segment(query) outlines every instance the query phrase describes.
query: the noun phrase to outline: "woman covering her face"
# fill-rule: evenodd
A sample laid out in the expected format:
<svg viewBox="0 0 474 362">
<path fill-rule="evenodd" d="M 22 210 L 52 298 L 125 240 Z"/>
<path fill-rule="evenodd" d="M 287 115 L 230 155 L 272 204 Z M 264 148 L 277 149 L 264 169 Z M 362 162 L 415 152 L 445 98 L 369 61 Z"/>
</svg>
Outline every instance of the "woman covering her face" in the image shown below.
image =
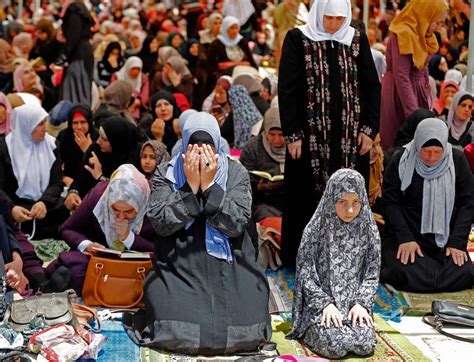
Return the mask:
<svg viewBox="0 0 474 362">
<path fill-rule="evenodd" d="M 246 230 L 251 210 L 251 194 L 248 173 L 242 166 L 229 159 L 221 150 L 219 126 L 210 114 L 199 112 L 190 116 L 183 129 L 183 146 L 180 153 L 169 162 L 161 164 L 153 176 L 153 188 L 148 214 L 157 233 L 155 269 L 149 274 L 145 288 L 145 307 L 147 312 L 126 316 L 124 321 L 125 327 L 135 343 L 145 346 L 152 346 L 180 353 L 214 355 L 256 350 L 259 344 L 269 339 L 270 331 L 268 308 L 268 287 L 263 271 L 256 265 L 253 245 Z M 173 334 L 173 343 L 168 339 Z M 168 300 L 164 304 L 159 300 Z"/>
</svg>

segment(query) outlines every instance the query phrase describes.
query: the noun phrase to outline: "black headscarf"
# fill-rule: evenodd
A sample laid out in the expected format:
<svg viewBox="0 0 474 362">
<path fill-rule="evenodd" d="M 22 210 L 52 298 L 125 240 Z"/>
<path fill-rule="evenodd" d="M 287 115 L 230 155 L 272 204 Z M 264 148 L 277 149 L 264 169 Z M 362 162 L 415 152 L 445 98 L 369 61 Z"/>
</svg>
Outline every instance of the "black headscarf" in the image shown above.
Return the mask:
<svg viewBox="0 0 474 362">
<path fill-rule="evenodd" d="M 177 104 L 175 99 L 171 93 L 163 90 L 158 92 L 153 96 L 150 105 L 153 118 L 152 124 L 156 117 L 155 106 L 159 100 L 164 99 L 170 103 L 173 107 L 173 112 L 172 119 L 165 122 L 165 130 L 164 135 L 162 141 L 167 147 L 168 152 L 171 154 L 172 149 L 178 138 L 174 131 L 173 126 L 173 120 L 179 118 L 181 112 Z M 154 138 L 151 132 L 151 123 L 146 132 L 150 139 L 154 139 Z"/>
<path fill-rule="evenodd" d="M 144 41 L 142 47 L 140 51 L 136 56 L 137 56 L 141 59 L 143 63 L 142 72 L 151 75 L 153 75 L 155 71 L 155 67 L 157 66 L 158 58 L 158 51 L 154 52 L 150 52 L 150 45 L 154 38 L 153 36 L 147 36 Z"/>
<path fill-rule="evenodd" d="M 102 60 L 104 67 L 110 75 L 111 75 L 121 69 L 125 62 L 125 61 L 123 57 L 122 50 L 121 46 L 119 42 L 112 42 L 107 45 Z M 119 50 L 119 54 L 118 63 L 117 67 L 113 67 L 108 61 L 108 59 L 113 50 L 117 50 L 115 49 Z"/>
<path fill-rule="evenodd" d="M 396 147 L 401 147 L 413 140 L 416 129 L 419 123 L 423 120 L 427 118 L 432 118 L 436 117 L 434 112 L 427 109 L 421 108 L 411 114 L 401 126 L 396 138 L 394 145 Z"/>
<path fill-rule="evenodd" d="M 102 122 L 101 127 L 104 131 L 106 138 L 111 143 L 112 152 L 108 153 L 103 153 L 97 143 L 92 144 L 86 152 L 83 159 L 83 165 L 88 164 L 93 151 L 101 163 L 103 176 L 110 178 L 113 172 L 121 165 L 127 163 L 131 163 L 138 167 L 139 163 L 138 133 L 137 128 L 124 118 L 115 116 L 106 119 Z M 86 169 L 80 169 L 78 180 L 74 182 L 71 188 L 78 190 L 80 196 L 83 197 L 98 183 Z"/>
<path fill-rule="evenodd" d="M 94 143 L 98 137 L 98 131 L 94 128 L 93 123 L 92 112 L 89 106 L 77 102 L 70 110 L 68 114 L 68 127 L 59 133 L 58 138 L 60 145 L 60 153 L 61 159 L 64 164 L 64 175 L 74 178 L 76 177 L 78 169 L 78 165 L 80 165 L 84 156 L 84 152 L 80 148 L 75 141 L 74 130 L 73 132 L 72 123 L 74 114 L 81 113 L 87 121 L 89 126 L 89 130 L 88 133 Z"/>
<path fill-rule="evenodd" d="M 190 49 L 193 44 L 199 44 L 198 40 L 196 38 L 193 38 L 189 39 L 185 46 L 184 55 L 183 57 L 188 61 L 188 68 L 192 74 L 192 75 L 196 75 L 197 64 L 199 59 L 199 56 L 194 56 L 190 54 Z"/>
</svg>

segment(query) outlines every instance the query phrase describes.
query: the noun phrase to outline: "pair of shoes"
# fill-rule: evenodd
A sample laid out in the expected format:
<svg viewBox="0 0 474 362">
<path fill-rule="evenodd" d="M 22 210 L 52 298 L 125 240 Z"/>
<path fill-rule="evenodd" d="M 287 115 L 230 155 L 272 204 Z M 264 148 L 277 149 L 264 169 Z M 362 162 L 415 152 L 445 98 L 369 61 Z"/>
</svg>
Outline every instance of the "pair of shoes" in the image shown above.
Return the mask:
<svg viewBox="0 0 474 362">
<path fill-rule="evenodd" d="M 51 276 L 49 280 L 45 282 L 40 285 L 39 290 L 43 293 L 63 292 L 63 291 L 67 290 L 71 280 L 71 273 L 68 268 L 64 266 L 60 266 Z"/>
</svg>

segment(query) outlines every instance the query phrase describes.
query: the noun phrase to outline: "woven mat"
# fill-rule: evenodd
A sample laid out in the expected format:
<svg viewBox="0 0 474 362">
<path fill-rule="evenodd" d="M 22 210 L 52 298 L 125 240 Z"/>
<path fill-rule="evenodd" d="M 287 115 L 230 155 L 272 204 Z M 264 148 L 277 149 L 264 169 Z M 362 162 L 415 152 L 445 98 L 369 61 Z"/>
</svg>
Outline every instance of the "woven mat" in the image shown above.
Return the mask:
<svg viewBox="0 0 474 362">
<path fill-rule="evenodd" d="M 126 333 L 120 321 L 102 321 L 102 330 L 101 334 L 105 335 L 107 339 L 99 356 L 97 361 L 121 361 L 125 362 L 140 361 L 140 348 L 132 342 Z"/>
<path fill-rule="evenodd" d="M 437 293 L 429 294 L 411 293 L 403 292 L 401 293 L 408 304 L 408 310 L 406 311 L 406 315 L 411 316 L 421 316 L 431 311 L 431 304 L 433 300 L 445 300 L 450 301 L 461 304 L 474 305 L 474 289 L 473 289 L 452 293 Z"/>
</svg>

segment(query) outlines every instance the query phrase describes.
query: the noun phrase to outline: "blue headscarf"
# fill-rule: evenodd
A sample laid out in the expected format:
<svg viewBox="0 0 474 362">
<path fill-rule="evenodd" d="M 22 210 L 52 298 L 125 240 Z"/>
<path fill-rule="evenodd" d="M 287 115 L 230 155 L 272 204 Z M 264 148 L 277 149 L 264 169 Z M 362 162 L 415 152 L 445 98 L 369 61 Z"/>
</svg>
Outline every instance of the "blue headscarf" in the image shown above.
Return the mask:
<svg viewBox="0 0 474 362">
<path fill-rule="evenodd" d="M 182 147 L 179 153 L 169 162 L 166 174 L 166 178 L 172 182 L 175 190 L 180 189 L 186 181 L 183 164 L 183 159 L 182 155 L 186 152 L 191 136 L 198 131 L 203 131 L 207 133 L 211 136 L 218 154 L 217 171 L 213 181 L 220 186 L 225 192 L 228 176 L 228 156 L 222 151 L 221 142 L 220 129 L 218 124 L 214 117 L 208 113 L 204 112 L 197 112 L 189 116 L 182 130 Z M 229 244 L 228 237 L 220 231 L 213 227 L 206 221 L 206 236 L 205 234 L 207 254 L 217 258 L 225 260 L 229 263 L 233 262 L 232 252 Z M 185 225 L 186 230 L 193 224 L 194 218 Z"/>
</svg>

